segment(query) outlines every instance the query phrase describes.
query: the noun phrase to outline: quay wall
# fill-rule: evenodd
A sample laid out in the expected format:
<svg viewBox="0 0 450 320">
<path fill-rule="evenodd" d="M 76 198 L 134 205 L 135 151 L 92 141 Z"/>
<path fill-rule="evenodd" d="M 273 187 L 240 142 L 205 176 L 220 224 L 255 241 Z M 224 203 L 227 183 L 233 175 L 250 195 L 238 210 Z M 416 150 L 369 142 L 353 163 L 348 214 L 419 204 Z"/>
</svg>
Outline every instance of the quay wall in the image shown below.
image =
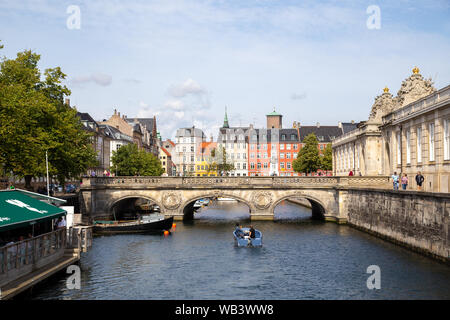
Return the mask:
<svg viewBox="0 0 450 320">
<path fill-rule="evenodd" d="M 446 262 L 450 264 L 450 220 L 449 216 L 450 208 L 450 193 L 438 193 L 407 191 L 399 191 L 376 189 L 359 189 L 353 188 L 346 190 L 346 197 L 344 205 L 347 213 L 347 221 L 349 225 L 390 241 L 396 243 Z"/>
</svg>

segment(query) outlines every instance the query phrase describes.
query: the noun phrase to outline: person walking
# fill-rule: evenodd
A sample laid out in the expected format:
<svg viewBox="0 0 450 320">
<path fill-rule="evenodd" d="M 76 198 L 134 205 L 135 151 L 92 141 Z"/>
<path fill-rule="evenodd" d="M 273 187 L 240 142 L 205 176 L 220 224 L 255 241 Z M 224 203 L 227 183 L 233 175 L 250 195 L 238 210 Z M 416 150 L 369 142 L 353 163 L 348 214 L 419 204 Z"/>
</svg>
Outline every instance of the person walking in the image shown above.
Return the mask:
<svg viewBox="0 0 450 320">
<path fill-rule="evenodd" d="M 401 179 L 401 183 L 403 191 L 404 190 L 406 190 L 408 183 L 408 178 L 406 172 Z"/>
<path fill-rule="evenodd" d="M 422 190 L 422 185 L 424 181 L 424 178 L 420 171 L 419 171 L 416 176 L 415 178 L 417 185 L 417 190 L 420 191 Z"/>
<path fill-rule="evenodd" d="M 397 172 L 394 172 L 394 173 L 391 178 L 393 179 L 393 190 L 398 190 L 399 188 L 399 175 L 398 177 Z"/>
</svg>

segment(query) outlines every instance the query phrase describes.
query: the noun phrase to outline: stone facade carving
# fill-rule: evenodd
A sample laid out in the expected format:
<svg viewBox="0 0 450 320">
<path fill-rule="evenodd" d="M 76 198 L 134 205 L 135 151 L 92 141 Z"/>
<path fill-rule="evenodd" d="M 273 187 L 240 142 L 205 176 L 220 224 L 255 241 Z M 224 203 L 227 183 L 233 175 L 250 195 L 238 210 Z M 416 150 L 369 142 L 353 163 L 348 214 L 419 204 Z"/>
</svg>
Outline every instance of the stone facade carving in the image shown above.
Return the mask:
<svg viewBox="0 0 450 320">
<path fill-rule="evenodd" d="M 181 202 L 181 198 L 179 193 L 175 192 L 165 192 L 162 196 L 162 203 L 166 208 L 171 210 L 176 209 L 180 206 Z"/>
<path fill-rule="evenodd" d="M 422 75 L 419 73 L 419 69 L 417 67 L 413 69 L 413 74 L 408 78 L 403 81 L 395 99 L 396 101 L 396 109 L 400 108 L 408 104 L 418 100 L 435 92 L 437 90 L 433 87 L 433 83 L 431 79 L 424 79 Z"/>
<path fill-rule="evenodd" d="M 255 206 L 257 208 L 261 210 L 269 208 L 273 201 L 271 192 L 265 191 L 257 191 L 259 192 L 255 192 L 252 196 L 252 202 Z"/>
<path fill-rule="evenodd" d="M 394 107 L 394 100 L 392 94 L 390 93 L 388 88 L 384 88 L 384 93 L 376 97 L 370 113 L 369 120 L 370 122 L 374 122 L 381 123 L 382 121 L 382 117 L 392 111 L 393 111 Z"/>
</svg>

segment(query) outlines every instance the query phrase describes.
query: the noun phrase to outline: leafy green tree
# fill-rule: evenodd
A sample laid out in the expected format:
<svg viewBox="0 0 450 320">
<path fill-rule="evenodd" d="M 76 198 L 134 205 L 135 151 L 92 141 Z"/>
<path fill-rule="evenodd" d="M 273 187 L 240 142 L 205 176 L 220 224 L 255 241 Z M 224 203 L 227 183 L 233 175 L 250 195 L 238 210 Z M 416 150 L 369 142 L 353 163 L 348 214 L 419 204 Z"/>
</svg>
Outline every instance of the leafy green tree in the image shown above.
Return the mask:
<svg viewBox="0 0 450 320">
<path fill-rule="evenodd" d="M 164 172 L 160 160 L 152 154 L 147 152 L 144 150 L 139 150 L 136 144 L 129 144 L 119 148 L 117 151 L 113 151 L 112 161 L 113 165 L 111 169 L 114 172 L 119 176 L 161 176 Z"/>
<path fill-rule="evenodd" d="M 77 177 L 91 165 L 95 164 L 95 152 L 92 147 L 90 135 L 83 130 L 75 110 L 64 104 L 64 96 L 70 95 L 70 90 L 60 83 L 67 77 L 59 67 L 46 69 L 42 77 L 38 64 L 41 56 L 29 50 L 18 53 L 16 59 L 3 58 L 0 63 L 0 161 L 6 172 L 11 172 L 17 176 L 25 178 L 26 188 L 31 188 L 31 178 L 38 176 L 44 176 L 46 171 L 45 155 L 48 151 L 49 165 L 49 174 L 57 176 L 62 184 L 66 178 Z"/>
<path fill-rule="evenodd" d="M 305 137 L 304 141 L 304 145 L 299 152 L 297 158 L 293 162 L 293 167 L 294 171 L 304 173 L 309 173 L 317 171 L 321 165 L 321 161 L 318 148 L 318 141 L 314 133 L 312 133 Z"/>
<path fill-rule="evenodd" d="M 321 158 L 321 169 L 323 170 L 328 171 L 332 170 L 332 146 L 330 142 L 326 147 Z"/>
<path fill-rule="evenodd" d="M 223 146 L 220 153 L 218 156 L 217 170 L 219 174 L 223 174 L 228 175 L 231 171 L 235 170 L 234 164 L 232 163 L 228 163 L 227 160 L 227 155 L 226 151 L 224 147 Z"/>
</svg>

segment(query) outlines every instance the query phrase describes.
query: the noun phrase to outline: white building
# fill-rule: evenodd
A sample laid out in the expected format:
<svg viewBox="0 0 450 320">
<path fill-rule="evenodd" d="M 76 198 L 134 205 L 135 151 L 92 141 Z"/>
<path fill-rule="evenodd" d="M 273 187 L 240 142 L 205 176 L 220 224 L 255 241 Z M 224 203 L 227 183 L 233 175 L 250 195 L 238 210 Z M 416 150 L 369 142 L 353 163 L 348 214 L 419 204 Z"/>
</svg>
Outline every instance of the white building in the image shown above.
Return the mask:
<svg viewBox="0 0 450 320">
<path fill-rule="evenodd" d="M 133 138 L 123 133 L 119 130 L 118 129 L 106 124 L 101 124 L 99 127 L 103 129 L 105 134 L 110 137 L 110 161 L 110 166 L 112 166 L 112 159 L 113 151 L 117 151 L 120 147 L 128 144 L 133 143 Z"/>
<path fill-rule="evenodd" d="M 172 154 L 173 158 L 172 160 L 176 166 L 176 171 L 179 175 L 186 176 L 193 176 L 195 173 L 195 169 L 196 157 L 201 151 L 201 144 L 206 141 L 206 137 L 203 131 L 194 127 L 188 128 L 181 128 L 177 130 L 175 141 L 176 144 L 175 149 L 175 153 Z"/>
</svg>

